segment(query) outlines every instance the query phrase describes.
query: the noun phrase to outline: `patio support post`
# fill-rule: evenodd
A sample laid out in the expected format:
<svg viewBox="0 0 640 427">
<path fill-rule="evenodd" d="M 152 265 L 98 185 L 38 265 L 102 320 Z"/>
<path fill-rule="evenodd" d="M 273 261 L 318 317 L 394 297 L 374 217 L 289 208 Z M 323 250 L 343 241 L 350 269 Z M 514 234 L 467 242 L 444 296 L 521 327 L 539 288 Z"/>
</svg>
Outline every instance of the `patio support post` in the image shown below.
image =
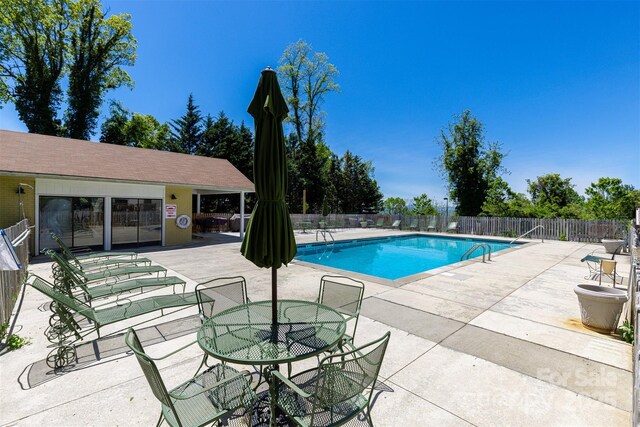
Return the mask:
<svg viewBox="0 0 640 427">
<path fill-rule="evenodd" d="M 244 219 L 245 203 L 245 192 L 241 190 L 240 195 L 240 239 L 242 240 L 244 237 L 244 231 L 245 223 Z"/>
<path fill-rule="evenodd" d="M 201 196 L 198 192 L 198 194 L 196 194 L 196 213 L 200 214 L 201 212 Z"/>
</svg>

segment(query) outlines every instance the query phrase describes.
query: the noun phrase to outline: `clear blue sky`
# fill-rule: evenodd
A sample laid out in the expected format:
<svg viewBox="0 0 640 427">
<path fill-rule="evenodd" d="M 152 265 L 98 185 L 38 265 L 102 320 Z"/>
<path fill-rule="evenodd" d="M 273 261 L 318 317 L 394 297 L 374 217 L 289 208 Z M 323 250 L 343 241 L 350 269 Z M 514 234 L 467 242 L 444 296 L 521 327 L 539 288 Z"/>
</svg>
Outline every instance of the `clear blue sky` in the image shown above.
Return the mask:
<svg viewBox="0 0 640 427">
<path fill-rule="evenodd" d="M 433 140 L 454 116 L 468 108 L 485 124 L 487 141 L 499 141 L 508 154 L 503 163 L 512 173 L 505 178 L 516 191 L 526 192 L 526 179 L 553 172 L 572 178 L 579 192 L 602 175 L 622 178 L 625 183 L 640 187 L 640 2 L 330 2 L 104 1 L 113 13 L 131 13 L 138 45 L 138 61 L 129 71 L 136 83 L 134 90 L 118 90 L 107 95 L 120 100 L 131 110 L 156 116 L 162 122 L 183 114 L 187 97 L 192 92 L 202 111 L 214 115 L 223 109 L 234 121 L 252 123 L 246 111 L 262 69 L 268 65 L 275 67 L 286 45 L 302 38 L 319 51 L 326 52 L 340 72 L 341 93 L 328 95 L 324 107 L 327 113 L 326 141 L 338 155 L 349 149 L 374 163 L 376 177 L 385 196 L 411 197 L 425 192 L 440 202 L 447 191 L 432 164 L 440 150 Z M 24 130 L 10 105 L 0 111 L 0 128 Z"/>
</svg>

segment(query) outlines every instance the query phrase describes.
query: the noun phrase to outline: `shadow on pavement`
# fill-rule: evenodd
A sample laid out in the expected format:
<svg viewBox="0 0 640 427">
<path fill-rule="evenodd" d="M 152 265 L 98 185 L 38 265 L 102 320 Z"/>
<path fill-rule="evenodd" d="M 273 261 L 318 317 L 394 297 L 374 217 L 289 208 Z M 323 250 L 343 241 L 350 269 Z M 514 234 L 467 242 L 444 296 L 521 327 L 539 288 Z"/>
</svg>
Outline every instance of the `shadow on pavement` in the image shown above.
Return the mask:
<svg viewBox="0 0 640 427">
<path fill-rule="evenodd" d="M 124 341 L 125 332 L 118 333 L 76 345 L 76 362 L 70 365 L 56 370 L 50 368 L 44 359 L 28 365 L 17 379 L 23 390 L 31 389 L 67 374 L 131 355 L 130 351 Z M 144 346 L 152 345 L 158 343 L 171 340 L 186 335 L 197 332 L 201 323 L 197 314 L 136 330 L 138 335 Z M 110 360 L 104 361 L 105 357 Z"/>
</svg>

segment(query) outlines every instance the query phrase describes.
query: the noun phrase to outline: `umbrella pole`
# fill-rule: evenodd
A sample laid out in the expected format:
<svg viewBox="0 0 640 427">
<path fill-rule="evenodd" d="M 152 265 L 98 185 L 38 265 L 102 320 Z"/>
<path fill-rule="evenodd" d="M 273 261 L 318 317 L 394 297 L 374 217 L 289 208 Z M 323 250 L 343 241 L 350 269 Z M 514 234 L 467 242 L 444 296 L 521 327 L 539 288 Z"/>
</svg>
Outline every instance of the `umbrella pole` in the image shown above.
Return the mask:
<svg viewBox="0 0 640 427">
<path fill-rule="evenodd" d="M 277 269 L 274 267 L 272 267 L 272 324 L 275 325 L 278 323 L 277 308 Z"/>
</svg>

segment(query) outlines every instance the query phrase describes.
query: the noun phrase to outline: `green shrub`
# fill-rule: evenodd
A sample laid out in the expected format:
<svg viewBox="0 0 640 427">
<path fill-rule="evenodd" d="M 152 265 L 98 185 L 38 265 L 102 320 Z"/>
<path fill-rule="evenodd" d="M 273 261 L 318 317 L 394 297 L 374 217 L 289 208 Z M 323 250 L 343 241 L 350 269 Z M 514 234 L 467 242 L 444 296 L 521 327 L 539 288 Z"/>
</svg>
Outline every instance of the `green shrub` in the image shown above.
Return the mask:
<svg viewBox="0 0 640 427">
<path fill-rule="evenodd" d="M 620 328 L 622 335 L 623 340 L 629 343 L 633 344 L 634 340 L 634 326 L 627 320 L 625 320 L 623 324 Z"/>
<path fill-rule="evenodd" d="M 11 350 L 15 350 L 20 348 L 31 343 L 30 339 L 21 337 L 16 334 L 9 334 L 8 336 L 9 323 L 3 323 L 0 327 L 0 341 L 4 341 L 6 337 L 6 343 L 7 347 Z"/>
</svg>

